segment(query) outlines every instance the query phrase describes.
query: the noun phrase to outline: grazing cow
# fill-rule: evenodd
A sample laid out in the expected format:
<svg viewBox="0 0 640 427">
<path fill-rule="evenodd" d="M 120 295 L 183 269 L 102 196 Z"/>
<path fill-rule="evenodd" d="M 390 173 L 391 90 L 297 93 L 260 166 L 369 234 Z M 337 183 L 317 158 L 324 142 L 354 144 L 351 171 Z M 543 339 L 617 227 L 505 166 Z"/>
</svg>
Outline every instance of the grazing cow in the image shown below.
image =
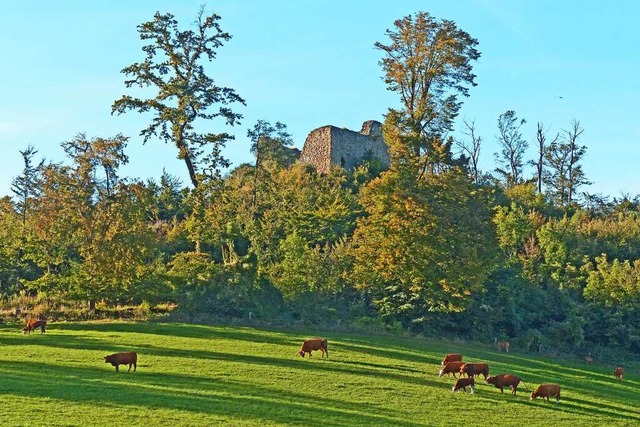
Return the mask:
<svg viewBox="0 0 640 427">
<path fill-rule="evenodd" d="M 24 335 L 25 334 L 30 334 L 31 331 L 36 329 L 39 327 L 41 330 L 41 334 L 45 334 L 46 324 L 46 320 L 29 320 L 26 326 L 23 330 Z"/>
<path fill-rule="evenodd" d="M 137 366 L 137 352 L 121 352 L 110 355 L 104 357 L 105 363 L 109 363 L 115 367 L 115 371 L 119 373 L 119 365 L 129 365 L 128 373 L 133 365 L 135 373 Z"/>
<path fill-rule="evenodd" d="M 304 341 L 299 351 L 300 356 L 304 358 L 305 357 L 305 353 L 309 353 L 309 358 L 313 357 L 312 356 L 312 351 L 317 350 L 321 350 L 321 357 L 324 357 L 325 353 L 328 359 L 329 355 L 328 357 L 327 338 L 315 338 L 313 339 L 308 339 Z"/>
<path fill-rule="evenodd" d="M 512 387 L 512 395 L 516 395 L 518 385 L 522 380 L 518 377 L 513 375 L 507 374 L 499 374 L 501 375 L 492 376 L 488 377 L 485 381 L 486 384 L 493 384 L 496 388 L 500 389 L 503 394 L 503 387 Z"/>
<path fill-rule="evenodd" d="M 460 354 L 446 354 L 441 364 L 443 366 L 450 362 L 458 362 L 462 361 L 462 355 Z"/>
<path fill-rule="evenodd" d="M 495 343 L 495 347 L 496 347 L 498 351 L 504 351 L 508 353 L 509 352 L 509 348 L 510 346 L 508 341 L 496 341 Z"/>
<path fill-rule="evenodd" d="M 469 377 L 471 377 L 482 374 L 485 380 L 489 375 L 489 368 L 488 364 L 484 363 L 466 363 L 461 366 L 460 371 L 461 374 L 465 374 Z"/>
<path fill-rule="evenodd" d="M 531 394 L 531 401 L 538 397 L 540 397 L 549 401 L 549 396 L 556 396 L 556 403 L 558 403 L 560 398 L 560 386 L 556 384 L 543 384 L 538 386 L 536 390 Z"/>
<path fill-rule="evenodd" d="M 613 372 L 614 377 L 620 380 L 622 380 L 623 379 L 624 369 L 622 366 L 618 366 Z"/>
<path fill-rule="evenodd" d="M 445 374 L 447 374 L 448 378 L 452 373 L 455 379 L 456 377 L 456 373 L 459 373 L 461 366 L 465 363 L 461 361 L 453 361 L 455 362 L 450 362 L 445 365 L 440 371 L 439 373 L 439 377 L 441 377 Z"/>
<path fill-rule="evenodd" d="M 591 355 L 591 353 L 589 353 L 588 356 L 585 357 L 585 363 L 588 364 L 588 365 L 593 363 L 593 359 Z"/>
<path fill-rule="evenodd" d="M 463 389 L 466 393 L 466 387 L 469 386 L 471 391 L 470 392 L 472 395 L 474 392 L 474 388 L 475 382 L 473 378 L 459 378 L 456 382 L 452 389 L 452 393 L 460 389 Z"/>
</svg>

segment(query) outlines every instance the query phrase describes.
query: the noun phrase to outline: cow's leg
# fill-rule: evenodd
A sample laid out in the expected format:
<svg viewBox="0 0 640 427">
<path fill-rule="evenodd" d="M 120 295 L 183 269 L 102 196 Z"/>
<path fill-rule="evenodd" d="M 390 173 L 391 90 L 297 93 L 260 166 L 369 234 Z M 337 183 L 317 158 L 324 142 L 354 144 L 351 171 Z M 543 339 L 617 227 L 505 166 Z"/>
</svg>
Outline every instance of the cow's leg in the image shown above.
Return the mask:
<svg viewBox="0 0 640 427">
<path fill-rule="evenodd" d="M 137 363 L 135 363 L 133 364 L 134 368 L 134 372 L 136 372 L 137 367 Z"/>
<path fill-rule="evenodd" d="M 119 365 L 117 364 L 116 363 L 115 368 L 116 372 L 119 372 Z"/>
<path fill-rule="evenodd" d="M 128 366 L 128 371 L 127 372 L 129 373 L 131 369 L 132 365 L 132 363 L 129 363 Z"/>
<path fill-rule="evenodd" d="M 499 387 L 501 391 L 501 393 L 504 393 L 503 388 L 504 387 Z"/>
<path fill-rule="evenodd" d="M 471 389 L 470 394 L 474 394 L 474 386 L 470 386 L 470 391 Z"/>
</svg>

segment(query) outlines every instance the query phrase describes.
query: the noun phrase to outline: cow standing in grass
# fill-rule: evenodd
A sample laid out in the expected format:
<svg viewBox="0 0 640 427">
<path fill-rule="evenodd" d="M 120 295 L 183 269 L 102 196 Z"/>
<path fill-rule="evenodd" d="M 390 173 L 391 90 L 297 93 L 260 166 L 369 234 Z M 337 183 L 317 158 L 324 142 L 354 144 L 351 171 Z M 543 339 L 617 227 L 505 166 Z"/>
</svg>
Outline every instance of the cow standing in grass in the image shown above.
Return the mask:
<svg viewBox="0 0 640 427">
<path fill-rule="evenodd" d="M 41 334 L 45 334 L 46 324 L 46 320 L 29 320 L 26 326 L 23 330 L 24 335 L 25 334 L 30 334 L 31 331 L 36 329 L 39 328 L 41 329 Z"/>
<path fill-rule="evenodd" d="M 470 393 L 473 394 L 474 392 L 474 388 L 475 382 L 473 377 L 469 377 L 471 378 L 459 378 L 456 382 L 454 386 L 452 388 L 452 392 L 454 392 L 460 389 L 463 389 L 466 393 L 466 386 L 470 387 Z"/>
<path fill-rule="evenodd" d="M 618 366 L 613 372 L 614 377 L 620 380 L 622 380 L 623 379 L 624 369 L 622 366 Z"/>
<path fill-rule="evenodd" d="M 491 376 L 485 379 L 485 383 L 494 385 L 496 388 L 500 389 L 503 394 L 503 387 L 512 387 L 512 395 L 516 395 L 518 384 L 523 381 L 519 377 L 509 374 L 499 374 L 501 375 Z"/>
<path fill-rule="evenodd" d="M 466 363 L 461 366 L 460 371 L 461 374 L 465 374 L 469 377 L 480 376 L 478 375 L 482 374 L 485 380 L 486 380 L 489 375 L 489 368 L 488 364 L 484 363 Z"/>
<path fill-rule="evenodd" d="M 455 373 L 459 373 L 461 366 L 465 363 L 461 361 L 454 361 L 448 363 L 441 369 L 439 373 L 439 377 L 442 377 L 445 373 L 449 378 L 450 374 L 453 374 L 454 378 L 457 378 Z"/>
<path fill-rule="evenodd" d="M 129 367 L 128 372 L 130 372 L 132 365 L 135 373 L 137 366 L 137 352 L 122 352 L 109 355 L 104 357 L 105 363 L 109 363 L 115 367 L 115 371 L 119 373 L 119 365 L 128 365 Z"/>
<path fill-rule="evenodd" d="M 326 338 L 316 338 L 312 339 L 308 339 L 304 341 L 299 351 L 300 356 L 304 358 L 306 353 L 308 353 L 310 359 L 312 356 L 312 351 L 322 350 L 321 358 L 325 356 L 325 352 L 328 359 L 328 343 Z"/>
<path fill-rule="evenodd" d="M 464 357 L 460 354 L 446 354 L 441 364 L 443 366 L 447 365 L 447 363 L 452 362 L 458 362 L 462 361 L 462 357 Z"/>
<path fill-rule="evenodd" d="M 540 397 L 549 401 L 549 396 L 556 396 L 556 403 L 558 403 L 560 398 L 560 393 L 561 389 L 558 384 L 541 384 L 531 395 L 531 401 L 538 397 Z"/>
</svg>

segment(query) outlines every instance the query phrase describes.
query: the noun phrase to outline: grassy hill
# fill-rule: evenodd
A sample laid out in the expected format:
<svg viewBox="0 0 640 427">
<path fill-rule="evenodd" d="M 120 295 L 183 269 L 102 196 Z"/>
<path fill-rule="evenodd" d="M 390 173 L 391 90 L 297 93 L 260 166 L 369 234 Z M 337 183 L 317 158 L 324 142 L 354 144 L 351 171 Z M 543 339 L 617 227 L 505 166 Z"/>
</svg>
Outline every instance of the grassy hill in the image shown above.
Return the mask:
<svg viewBox="0 0 640 427">
<path fill-rule="evenodd" d="M 303 339 L 318 333 L 272 331 L 250 328 L 148 323 L 52 323 L 46 335 L 22 335 L 18 326 L 0 325 L 0 425 L 114 425 L 178 426 L 209 425 L 356 425 L 367 426 L 474 425 L 555 426 L 636 425 L 640 424 L 640 380 L 630 371 L 622 383 L 612 377 L 613 366 L 593 365 L 541 358 L 518 352 L 500 353 L 482 346 L 409 338 L 363 335 L 328 332 L 330 359 L 321 359 L 318 351 L 312 359 L 301 359 L 296 353 Z M 508 372 L 523 377 L 529 392 L 522 390 L 515 397 L 484 384 L 477 385 L 475 394 L 451 393 L 453 378 L 438 378 L 442 355 L 448 352 L 462 352 L 466 361 L 487 361 L 493 374 Z M 119 373 L 102 359 L 108 353 L 131 350 L 139 352 L 137 373 L 127 373 L 124 365 Z M 531 390 L 543 382 L 557 382 L 563 387 L 560 404 L 528 400 Z"/>
</svg>

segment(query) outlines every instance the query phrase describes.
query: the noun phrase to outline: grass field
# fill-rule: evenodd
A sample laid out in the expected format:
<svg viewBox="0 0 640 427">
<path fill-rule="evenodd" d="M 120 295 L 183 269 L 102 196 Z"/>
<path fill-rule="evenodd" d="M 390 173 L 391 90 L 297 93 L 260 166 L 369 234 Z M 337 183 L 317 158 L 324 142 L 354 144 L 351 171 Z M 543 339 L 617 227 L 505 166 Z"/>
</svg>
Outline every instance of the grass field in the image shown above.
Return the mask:
<svg viewBox="0 0 640 427">
<path fill-rule="evenodd" d="M 335 426 L 342 425 L 375 426 L 464 425 L 565 426 L 640 425 L 640 398 L 638 377 L 629 372 L 623 382 L 613 379 L 612 366 L 582 364 L 534 357 L 523 352 L 499 353 L 483 346 L 408 338 L 363 335 L 327 332 L 330 359 L 321 359 L 318 351 L 312 359 L 302 359 L 295 353 L 303 339 L 318 333 L 272 331 L 250 328 L 151 323 L 52 323 L 45 335 L 22 335 L 18 326 L 0 325 L 0 426 L 44 426 L 67 425 L 151 426 L 278 425 Z M 454 380 L 438 376 L 442 355 L 447 352 L 462 352 L 467 361 L 487 361 L 493 374 L 508 372 L 523 377 L 529 392 L 522 390 L 515 397 L 484 384 L 476 385 L 476 394 L 450 393 Z M 124 365 L 119 373 L 102 359 L 108 353 L 133 350 L 138 352 L 138 370 L 128 374 Z M 530 390 L 542 382 L 557 382 L 563 387 L 560 404 L 529 399 Z"/>
</svg>

